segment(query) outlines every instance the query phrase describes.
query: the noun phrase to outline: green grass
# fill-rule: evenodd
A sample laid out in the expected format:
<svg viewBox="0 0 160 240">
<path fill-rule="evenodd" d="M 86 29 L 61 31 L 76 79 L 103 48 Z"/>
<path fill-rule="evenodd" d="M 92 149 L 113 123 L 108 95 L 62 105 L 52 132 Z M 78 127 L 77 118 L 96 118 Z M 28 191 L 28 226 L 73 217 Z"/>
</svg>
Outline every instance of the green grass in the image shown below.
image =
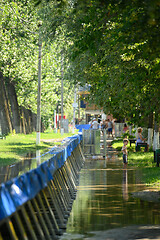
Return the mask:
<svg viewBox="0 0 160 240">
<path fill-rule="evenodd" d="M 116 149 L 117 151 L 121 151 L 123 145 L 123 141 L 121 138 L 120 140 L 116 140 L 112 141 L 112 147 Z M 135 149 L 135 144 L 132 144 L 130 148 L 130 146 L 129 142 L 127 146 L 128 151 L 132 151 L 132 153 Z"/>
<path fill-rule="evenodd" d="M 121 151 L 123 144 L 123 140 L 113 140 L 112 143 L 112 147 L 118 151 Z"/>
<path fill-rule="evenodd" d="M 135 144 L 132 144 L 131 148 L 128 142 L 127 148 L 128 152 L 128 164 L 129 166 L 142 167 L 151 167 L 155 165 L 153 162 L 154 158 L 154 156 L 153 152 L 144 152 L 144 150 L 142 147 L 142 151 L 136 152 L 135 151 Z M 122 156 L 122 152 L 121 151 L 123 144 L 123 140 L 114 140 L 112 143 L 112 147 L 119 151 L 119 156 Z"/>
<path fill-rule="evenodd" d="M 153 186 L 160 187 L 160 169 L 159 167 L 155 167 L 153 168 L 144 168 L 142 172 L 142 179 L 145 184 Z"/>
<path fill-rule="evenodd" d="M 74 134 L 70 133 L 65 133 L 62 135 L 59 133 L 55 133 L 52 131 L 46 131 L 45 133 L 41 133 L 41 141 L 40 145 L 36 146 L 36 132 L 27 135 L 23 134 L 17 134 L 13 135 L 11 134 L 6 137 L 6 139 L 0 139 L 0 166 L 9 165 L 19 161 L 25 157 L 31 152 L 35 153 L 37 149 L 42 151 L 40 152 L 44 152 L 49 150 L 47 149 L 50 148 L 54 146 L 54 145 L 61 144 L 61 141 L 65 138 Z"/>
<path fill-rule="evenodd" d="M 160 186 L 160 168 L 156 167 L 156 163 L 154 163 L 154 155 L 153 151 L 145 152 L 144 153 L 144 149 L 140 152 L 135 152 L 135 144 L 132 144 L 131 148 L 128 143 L 128 148 L 127 146 L 128 152 L 128 166 L 131 166 L 137 168 L 141 170 L 142 178 L 142 180 L 145 184 L 155 186 Z M 114 140 L 112 143 L 112 147 L 119 151 L 119 155 L 122 159 L 122 152 L 120 152 L 123 145 L 123 140 Z"/>
<path fill-rule="evenodd" d="M 151 167 L 155 165 L 153 162 L 154 158 L 154 156 L 153 152 L 129 152 L 128 155 L 128 161 L 130 166 L 134 166 L 142 168 L 143 167 Z"/>
</svg>

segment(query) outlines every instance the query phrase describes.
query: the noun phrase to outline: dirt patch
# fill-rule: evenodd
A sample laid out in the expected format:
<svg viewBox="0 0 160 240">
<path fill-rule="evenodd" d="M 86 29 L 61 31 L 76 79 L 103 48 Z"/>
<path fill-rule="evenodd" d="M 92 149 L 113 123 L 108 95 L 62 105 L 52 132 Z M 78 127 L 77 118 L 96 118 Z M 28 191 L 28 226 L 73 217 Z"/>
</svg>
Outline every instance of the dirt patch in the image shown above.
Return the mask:
<svg viewBox="0 0 160 240">
<path fill-rule="evenodd" d="M 149 190 L 143 190 L 145 191 L 135 192 L 131 193 L 131 196 L 135 198 L 139 198 L 145 201 L 154 202 L 160 202 L 160 191 L 156 190 L 153 191 Z"/>
</svg>

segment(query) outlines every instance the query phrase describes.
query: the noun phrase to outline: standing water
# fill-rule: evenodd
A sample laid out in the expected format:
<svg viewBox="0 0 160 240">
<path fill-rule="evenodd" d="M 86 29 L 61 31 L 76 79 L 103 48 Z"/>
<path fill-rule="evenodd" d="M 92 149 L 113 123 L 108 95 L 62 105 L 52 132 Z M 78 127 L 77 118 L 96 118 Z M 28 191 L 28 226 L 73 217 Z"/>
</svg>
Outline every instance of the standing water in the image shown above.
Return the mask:
<svg viewBox="0 0 160 240">
<path fill-rule="evenodd" d="M 66 231 L 60 239 L 67 240 L 75 239 L 79 240 L 84 239 L 106 239 L 110 240 L 141 239 L 160 239 L 160 204 L 145 201 L 133 198 L 130 193 L 138 191 L 144 190 L 145 186 L 141 182 L 140 171 L 131 168 L 123 169 L 122 162 L 117 156 L 117 155 L 111 152 L 108 156 L 106 160 L 102 159 L 87 159 L 84 166 L 80 174 L 80 182 L 78 188 L 76 200 L 74 201 L 72 211 L 69 218 Z"/>
</svg>

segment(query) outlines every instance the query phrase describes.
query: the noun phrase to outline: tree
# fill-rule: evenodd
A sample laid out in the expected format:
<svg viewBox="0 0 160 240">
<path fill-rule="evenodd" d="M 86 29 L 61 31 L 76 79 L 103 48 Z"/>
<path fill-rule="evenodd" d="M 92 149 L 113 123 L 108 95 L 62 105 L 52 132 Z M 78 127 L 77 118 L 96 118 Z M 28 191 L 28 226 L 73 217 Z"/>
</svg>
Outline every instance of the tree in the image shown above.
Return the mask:
<svg viewBox="0 0 160 240">
<path fill-rule="evenodd" d="M 57 1 L 53 3 L 36 7 L 35 6 L 33 1 L 7 1 L 1 0 L 1 19 L 0 28 L 1 32 L 0 47 L 0 54 L 1 58 L 0 63 L 0 68 L 4 85 L 6 100 L 9 117 L 11 122 L 9 127 L 8 125 L 6 132 L 11 132 L 14 128 L 17 132 L 21 131 L 28 133 L 34 126 L 30 127 L 31 119 L 36 111 L 37 87 L 37 82 L 38 48 L 37 49 L 38 41 L 38 21 L 41 20 L 43 22 L 42 27 L 43 46 L 42 65 L 42 120 L 46 127 L 48 126 L 48 120 L 53 118 L 53 113 L 56 108 L 57 104 L 60 100 L 60 64 L 61 50 L 64 46 L 64 40 L 62 41 L 60 30 L 57 29 L 62 21 L 61 7 Z M 69 81 L 64 81 L 64 86 L 67 90 L 64 96 L 64 104 L 68 103 L 68 94 L 71 90 L 71 85 Z M 57 35 L 53 42 L 53 37 L 57 34 Z M 49 10 L 50 11 L 50 19 L 48 16 Z M 59 42 L 55 39 L 59 37 Z M 54 15 L 51 13 L 54 9 Z"/>
<path fill-rule="evenodd" d="M 87 82 L 92 85 L 91 89 L 90 100 L 100 106 L 107 112 L 112 112 L 118 118 L 124 118 L 125 117 L 135 123 L 139 123 L 150 115 L 154 111 L 159 113 L 160 109 L 159 98 L 160 91 L 158 86 L 159 76 L 159 27 L 159 1 L 149 1 L 132 1 L 128 2 L 122 1 L 76 1 L 72 12 L 73 18 L 68 21 L 68 34 L 73 41 L 73 43 L 70 48 L 70 60 L 72 60 L 72 65 L 73 75 L 77 76 L 82 85 Z M 76 32 L 77 28 L 80 31 Z"/>
</svg>

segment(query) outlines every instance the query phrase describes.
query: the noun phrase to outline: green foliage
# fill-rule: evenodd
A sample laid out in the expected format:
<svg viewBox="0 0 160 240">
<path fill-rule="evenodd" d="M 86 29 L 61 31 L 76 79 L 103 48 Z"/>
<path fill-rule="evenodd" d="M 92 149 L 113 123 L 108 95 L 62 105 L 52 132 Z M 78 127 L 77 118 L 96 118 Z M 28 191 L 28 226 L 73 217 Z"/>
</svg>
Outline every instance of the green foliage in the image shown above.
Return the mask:
<svg viewBox="0 0 160 240">
<path fill-rule="evenodd" d="M 69 115 L 73 108 L 68 109 L 68 105 L 71 105 L 73 101 L 73 96 L 72 92 L 73 86 L 72 81 L 65 74 L 68 62 L 66 52 L 67 45 L 65 41 L 64 30 L 60 27 L 64 19 L 62 12 L 62 9 L 64 12 L 64 1 L 56 1 L 47 4 L 42 1 L 40 5 L 36 8 L 34 1 L 30 0 L 26 2 L 17 0 L 13 2 L 8 0 L 6 1 L 2 0 L 0 4 L 0 32 L 1 36 L 0 41 L 0 70 L 3 74 L 7 86 L 7 81 L 11 81 L 15 87 L 19 105 L 31 110 L 31 111 L 36 113 L 37 109 L 38 70 L 38 47 L 39 35 L 42 39 L 42 88 L 41 90 L 42 94 L 41 101 L 42 111 L 41 111 L 43 123 L 47 128 L 49 121 L 52 121 L 54 111 L 61 102 L 61 74 L 62 50 L 64 54 L 63 65 L 64 93 L 64 115 L 66 108 Z M 43 23 L 41 27 L 39 27 L 39 22 Z"/>
<path fill-rule="evenodd" d="M 158 41 L 159 29 L 158 31 L 159 21 L 159 17 L 158 12 L 160 7 L 158 2 L 147 1 L 147 5 L 144 1 L 115 2 L 111 1 L 82 1 L 76 1 L 73 11 L 73 17 L 67 26 L 71 39 L 73 39 L 73 43 L 70 47 L 70 59 L 74 62 L 70 66 L 74 75 L 77 76 L 77 81 L 83 85 L 88 82 L 91 86 L 90 101 L 103 108 L 105 112 L 112 112 L 117 119 L 126 117 L 131 123 L 140 124 L 148 122 L 147 118 L 149 114 L 154 111 L 160 112 L 159 101 L 160 93 L 158 83 L 160 74 L 160 70 L 158 65 L 159 59 L 158 53 L 160 49 Z"/>
<path fill-rule="evenodd" d="M 62 70 L 61 66 L 63 54 L 64 102 L 64 109 L 71 115 L 71 105 L 74 97 L 70 97 L 73 89 L 73 84 L 77 83 L 83 86 L 87 83 L 91 85 L 91 92 L 88 100 L 101 108 L 107 113 L 110 112 L 118 119 L 126 118 L 130 123 L 148 125 L 148 115 L 154 112 L 160 113 L 160 90 L 159 92 L 160 62 L 159 27 L 160 17 L 159 13 L 160 7 L 158 0 L 150 0 L 146 1 L 132 0 L 127 2 L 121 1 L 86 0 L 68 1 L 48 1 L 34 0 L 24 1 L 17 0 L 13 2 L 8 0 L 2 0 L 0 4 L 0 28 L 1 32 L 0 45 L 0 71 L 4 74 L 6 82 L 11 80 L 15 86 L 19 104 L 36 112 L 37 86 L 37 78 L 38 44 L 39 34 L 42 38 L 43 45 L 42 56 L 42 117 L 45 123 L 52 118 L 54 109 L 60 104 L 60 83 L 62 75 Z M 40 21 L 42 26 L 38 27 Z"/>
<path fill-rule="evenodd" d="M 129 134 L 129 130 L 126 131 L 126 132 L 122 134 L 122 138 L 126 138 L 130 139 L 135 138 L 134 136 Z"/>
</svg>

